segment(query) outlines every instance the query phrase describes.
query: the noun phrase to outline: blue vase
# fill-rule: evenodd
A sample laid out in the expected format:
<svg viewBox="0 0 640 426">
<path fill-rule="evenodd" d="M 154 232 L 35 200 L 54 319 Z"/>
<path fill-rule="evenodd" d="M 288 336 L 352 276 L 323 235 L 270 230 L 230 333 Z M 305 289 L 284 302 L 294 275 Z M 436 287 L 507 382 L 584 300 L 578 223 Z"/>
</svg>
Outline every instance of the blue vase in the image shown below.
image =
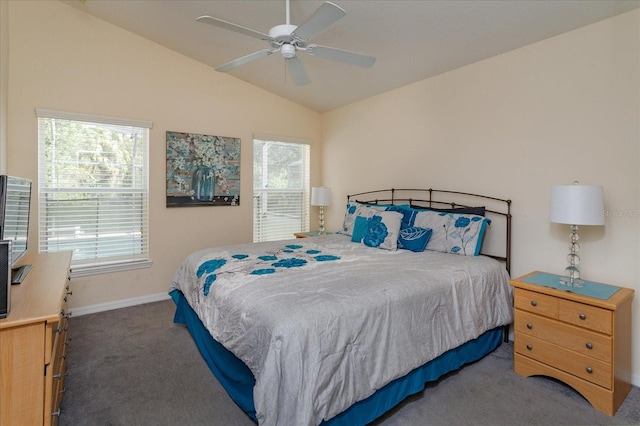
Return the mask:
<svg viewBox="0 0 640 426">
<path fill-rule="evenodd" d="M 197 170 L 194 172 L 192 185 L 194 192 L 194 197 L 199 201 L 213 201 L 214 197 L 214 176 L 212 167 L 199 166 Z"/>
</svg>

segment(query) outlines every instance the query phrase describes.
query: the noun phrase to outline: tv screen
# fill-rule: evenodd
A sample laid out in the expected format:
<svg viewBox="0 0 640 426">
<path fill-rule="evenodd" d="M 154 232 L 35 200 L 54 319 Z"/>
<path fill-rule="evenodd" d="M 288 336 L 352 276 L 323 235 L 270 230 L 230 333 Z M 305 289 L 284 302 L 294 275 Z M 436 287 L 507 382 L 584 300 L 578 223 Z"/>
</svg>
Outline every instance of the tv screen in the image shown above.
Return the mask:
<svg viewBox="0 0 640 426">
<path fill-rule="evenodd" d="M 22 178 L 4 175 L 0 175 L 0 240 L 11 240 L 11 265 L 14 269 L 17 262 L 27 251 L 31 189 L 32 184 L 30 180 Z"/>
</svg>

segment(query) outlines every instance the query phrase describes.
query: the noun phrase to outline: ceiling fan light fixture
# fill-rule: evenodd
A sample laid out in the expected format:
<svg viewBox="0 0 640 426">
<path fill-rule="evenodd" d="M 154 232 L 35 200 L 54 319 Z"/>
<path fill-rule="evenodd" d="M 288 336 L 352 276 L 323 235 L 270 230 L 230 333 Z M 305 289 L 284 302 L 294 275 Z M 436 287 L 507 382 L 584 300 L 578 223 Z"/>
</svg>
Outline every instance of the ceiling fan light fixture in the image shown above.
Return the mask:
<svg viewBox="0 0 640 426">
<path fill-rule="evenodd" d="M 283 44 L 281 47 L 281 53 L 283 57 L 288 59 L 291 58 L 295 57 L 296 53 L 296 49 L 294 45 L 288 44 Z"/>
<path fill-rule="evenodd" d="M 269 37 L 274 40 L 279 41 L 290 41 L 292 32 L 296 30 L 298 26 L 287 24 L 283 24 L 281 25 L 277 25 L 273 27 L 269 30 Z"/>
</svg>

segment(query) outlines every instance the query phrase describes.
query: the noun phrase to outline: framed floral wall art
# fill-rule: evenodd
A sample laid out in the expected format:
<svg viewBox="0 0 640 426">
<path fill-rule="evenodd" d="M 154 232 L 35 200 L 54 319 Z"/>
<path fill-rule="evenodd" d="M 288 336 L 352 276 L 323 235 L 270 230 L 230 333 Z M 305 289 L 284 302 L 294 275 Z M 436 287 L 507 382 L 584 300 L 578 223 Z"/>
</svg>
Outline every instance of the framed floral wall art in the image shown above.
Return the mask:
<svg viewBox="0 0 640 426">
<path fill-rule="evenodd" d="M 167 178 L 166 195 L 166 207 L 193 206 L 213 206 L 226 205 L 237 206 L 240 202 L 240 142 L 239 138 L 166 131 L 167 154 L 166 173 Z"/>
</svg>

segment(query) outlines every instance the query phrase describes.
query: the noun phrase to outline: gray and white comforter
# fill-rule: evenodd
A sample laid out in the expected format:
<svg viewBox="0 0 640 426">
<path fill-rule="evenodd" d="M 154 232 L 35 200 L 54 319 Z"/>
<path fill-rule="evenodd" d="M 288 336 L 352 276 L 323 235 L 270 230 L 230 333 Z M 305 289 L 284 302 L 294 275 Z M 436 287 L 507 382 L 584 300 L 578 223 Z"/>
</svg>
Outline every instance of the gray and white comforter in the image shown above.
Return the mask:
<svg viewBox="0 0 640 426">
<path fill-rule="evenodd" d="M 366 398 L 391 381 L 404 375 L 449 350 L 477 337 L 486 331 L 512 322 L 512 300 L 508 274 L 499 262 L 483 256 L 472 257 L 428 251 L 418 253 L 402 250 L 394 252 L 363 246 L 342 235 L 328 235 L 312 238 L 255 244 L 246 244 L 199 251 L 189 256 L 176 273 L 172 287 L 181 291 L 213 337 L 244 362 L 255 375 L 254 402 L 260 425 L 313 425 L 337 415 L 356 402 Z"/>
</svg>

